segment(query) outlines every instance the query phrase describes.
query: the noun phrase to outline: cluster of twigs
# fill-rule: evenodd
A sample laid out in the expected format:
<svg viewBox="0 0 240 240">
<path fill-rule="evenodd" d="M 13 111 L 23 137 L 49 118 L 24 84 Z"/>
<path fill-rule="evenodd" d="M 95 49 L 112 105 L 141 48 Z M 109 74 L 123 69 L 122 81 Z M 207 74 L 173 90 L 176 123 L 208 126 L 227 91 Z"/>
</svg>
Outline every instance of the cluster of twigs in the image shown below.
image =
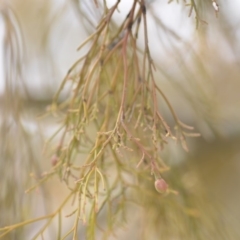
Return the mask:
<svg viewBox="0 0 240 240">
<path fill-rule="evenodd" d="M 12 230 L 40 220 L 48 220 L 32 239 L 36 239 L 44 233 L 53 219 L 58 215 L 59 223 L 59 229 L 57 239 L 66 239 L 71 235 L 73 239 L 78 239 L 80 220 L 87 224 L 87 239 L 94 239 L 96 229 L 102 229 L 97 220 L 99 211 L 108 208 L 107 230 L 103 231 L 110 234 L 118 223 L 114 216 L 124 211 L 124 205 L 128 198 L 127 189 L 134 189 L 139 183 L 139 176 L 145 177 L 149 174 L 152 178 L 153 183 L 160 180 L 155 186 L 160 193 L 166 193 L 173 192 L 162 178 L 162 173 L 170 169 L 160 156 L 162 150 L 170 139 L 180 141 L 184 149 L 187 151 L 186 136 L 199 136 L 195 133 L 189 133 L 193 128 L 182 123 L 178 118 L 170 103 L 155 78 L 155 68 L 148 43 L 147 10 L 144 0 L 133 0 L 129 13 L 121 24 L 117 25 L 113 22 L 112 18 L 118 7 L 120 0 L 116 2 L 110 9 L 104 0 L 102 5 L 103 14 L 95 31 L 79 46 L 78 51 L 88 49 L 87 53 L 76 61 L 69 70 L 54 98 L 53 103 L 48 111 L 61 118 L 61 126 L 51 139 L 58 137 L 59 141 L 52 158 L 52 169 L 43 175 L 36 185 L 27 191 L 28 192 L 34 189 L 54 175 L 58 175 L 61 180 L 68 186 L 70 193 L 56 211 L 49 215 L 3 228 L 0 236 L 4 236 Z M 62 211 L 64 207 L 70 200 L 74 201 L 76 208 L 69 216 L 74 216 L 75 220 L 71 229 L 66 233 L 62 233 Z M 159 103 L 161 99 L 167 105 L 175 123 L 175 128 L 171 129 L 159 110 Z M 64 101 L 59 100 L 59 96 L 63 89 L 71 84 L 71 91 Z M 143 50 L 138 47 L 138 36 L 143 36 L 144 42 Z M 118 205 L 113 211 L 113 204 L 117 199 Z M 95 0 L 96 8 L 100 8 L 100 4 Z M 193 0 L 191 10 L 196 8 Z"/>
</svg>

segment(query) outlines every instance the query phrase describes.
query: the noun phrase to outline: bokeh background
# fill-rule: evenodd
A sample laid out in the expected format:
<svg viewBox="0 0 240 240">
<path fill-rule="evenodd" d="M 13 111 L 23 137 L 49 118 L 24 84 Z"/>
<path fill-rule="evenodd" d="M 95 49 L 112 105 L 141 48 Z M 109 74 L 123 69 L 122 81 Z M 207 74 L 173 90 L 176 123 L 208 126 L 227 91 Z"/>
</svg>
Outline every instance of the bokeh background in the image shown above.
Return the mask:
<svg viewBox="0 0 240 240">
<path fill-rule="evenodd" d="M 199 191 L 199 200 L 194 199 L 192 204 L 193 208 L 188 211 L 194 216 L 203 211 L 206 217 L 201 226 L 203 233 L 207 224 L 213 233 L 208 239 L 236 240 L 240 238 L 239 222 L 240 218 L 240 162 L 240 110 L 240 26 L 240 1 L 218 1 L 220 12 L 216 15 L 211 1 L 198 1 L 199 20 L 197 29 L 194 12 L 189 18 L 189 9 L 184 1 L 171 1 L 170 5 L 167 1 L 149 1 L 147 6 L 150 49 L 157 69 L 156 74 L 158 82 L 182 121 L 194 127 L 202 136 L 195 139 L 188 139 L 189 153 L 184 152 L 176 143 L 172 143 L 163 151 L 163 155 L 176 173 L 176 178 L 194 191 Z M 25 191 L 43 171 L 51 168 L 51 144 L 45 144 L 58 125 L 55 118 L 43 116 L 67 71 L 76 60 L 85 53 L 76 50 L 80 44 L 93 30 L 101 16 L 101 10 L 95 8 L 94 1 L 34 0 L 9 0 L 0 2 L 0 110 L 0 227 L 45 214 L 55 208 L 68 190 L 60 182 L 54 178 L 37 191 L 28 195 Z M 125 229 L 118 230 L 116 239 L 141 239 L 138 230 L 140 222 L 147 221 L 129 213 L 129 223 Z M 113 16 L 116 23 L 124 19 L 128 12 L 131 1 L 124 0 L 120 2 L 119 13 Z M 25 229 L 25 239 L 30 239 L 39 225 L 33 224 Z M 163 101 L 159 99 L 160 107 L 165 118 L 171 123 L 170 113 Z M 174 221 L 169 223 L 162 223 L 172 229 L 184 216 L 173 217 Z M 8 235 L 7 239 L 21 239 L 22 229 Z M 54 224 L 45 236 L 45 239 L 53 239 L 55 229 Z M 184 234 L 177 238 L 170 239 L 199 239 L 194 235 L 184 238 Z M 70 90 L 65 88 L 60 98 L 65 99 Z M 139 47 L 143 46 L 143 38 L 139 35 Z M 153 234 L 148 239 L 160 239 Z M 111 0 L 107 2 L 111 6 L 115 1 Z M 157 208 L 152 209 L 159 215 Z M 70 220 L 65 224 L 71 226 Z M 195 227 L 189 224 L 189 229 Z M 213 238 L 214 234 L 221 232 Z"/>
</svg>

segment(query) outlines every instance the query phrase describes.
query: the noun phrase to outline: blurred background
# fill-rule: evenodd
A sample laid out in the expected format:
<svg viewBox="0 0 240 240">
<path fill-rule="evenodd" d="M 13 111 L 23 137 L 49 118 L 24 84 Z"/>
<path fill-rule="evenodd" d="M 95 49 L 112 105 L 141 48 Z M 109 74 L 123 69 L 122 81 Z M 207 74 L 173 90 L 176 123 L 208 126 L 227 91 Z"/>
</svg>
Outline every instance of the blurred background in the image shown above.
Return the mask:
<svg viewBox="0 0 240 240">
<path fill-rule="evenodd" d="M 202 221 L 198 226 L 192 225 L 190 221 L 182 225 L 181 221 L 186 222 L 186 217 L 170 209 L 167 218 L 161 222 L 161 226 L 168 226 L 166 232 L 150 231 L 149 239 L 157 239 L 161 235 L 165 239 L 210 239 L 235 240 L 240 239 L 239 223 L 240 219 L 240 124 L 240 92 L 240 4 L 238 0 L 218 1 L 220 11 L 216 14 L 211 1 L 197 1 L 198 17 L 198 25 L 196 29 L 195 12 L 189 18 L 189 8 L 184 1 L 156 1 L 147 1 L 148 26 L 150 50 L 157 68 L 156 79 L 182 121 L 194 127 L 201 137 L 187 140 L 190 151 L 187 153 L 174 143 L 170 143 L 162 154 L 175 173 L 172 181 L 177 191 L 182 191 L 176 182 L 180 182 L 197 196 L 188 199 L 190 206 L 186 214 L 197 217 L 199 213 L 204 216 Z M 95 7 L 94 1 L 66 0 L 9 0 L 0 2 L 0 112 L 0 227 L 19 222 L 34 217 L 43 215 L 56 208 L 68 190 L 59 181 L 54 178 L 32 194 L 25 194 L 25 190 L 31 186 L 36 178 L 51 167 L 51 154 L 54 148 L 50 144 L 46 146 L 47 141 L 58 125 L 53 117 L 42 118 L 65 75 L 74 62 L 83 55 L 84 51 L 78 52 L 77 48 L 83 40 L 93 32 L 101 16 L 101 9 Z M 131 208 L 128 225 L 117 232 L 117 239 L 141 239 L 140 226 L 151 229 L 150 222 L 146 225 L 146 215 L 133 217 L 135 208 Z M 39 224 L 33 224 L 25 229 L 9 234 L 5 239 L 31 239 Z M 132 1 L 122 0 L 119 6 L 119 12 L 112 17 L 117 22 L 122 21 L 128 13 Z M 156 200 L 152 198 L 148 214 L 150 219 L 157 219 L 166 213 L 158 210 Z M 159 99 L 161 111 L 170 124 L 172 120 L 168 109 L 163 100 Z M 44 239 L 52 239 L 56 230 L 54 226 L 47 233 Z M 177 224 L 184 228 L 174 235 L 169 234 L 175 229 Z M 199 228 L 205 238 L 194 234 L 193 228 Z M 61 98 L 66 97 L 70 89 L 64 89 Z M 143 36 L 139 36 L 139 47 L 143 47 Z M 107 5 L 112 6 L 116 1 L 109 0 Z M 25 233 L 25 238 L 18 237 Z M 66 221 L 66 225 L 72 225 Z"/>
</svg>

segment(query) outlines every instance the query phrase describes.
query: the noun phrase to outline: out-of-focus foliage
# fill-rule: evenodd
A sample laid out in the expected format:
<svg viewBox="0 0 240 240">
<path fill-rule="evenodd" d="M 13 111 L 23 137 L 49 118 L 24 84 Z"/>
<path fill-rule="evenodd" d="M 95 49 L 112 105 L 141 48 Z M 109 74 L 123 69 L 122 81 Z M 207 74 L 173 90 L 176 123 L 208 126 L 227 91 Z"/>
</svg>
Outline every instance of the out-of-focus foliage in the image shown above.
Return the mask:
<svg viewBox="0 0 240 240">
<path fill-rule="evenodd" d="M 239 105 L 240 53 L 238 23 L 229 13 L 230 9 L 225 1 L 218 1 L 220 12 L 215 11 L 211 1 L 172 1 L 168 6 L 166 1 L 134 1 L 110 1 L 52 1 L 12 0 L 0 3 L 2 20 L 4 24 L 4 37 L 3 41 L 5 78 L 0 98 L 1 115 L 0 120 L 0 213 L 0 235 L 5 239 L 75 239 L 95 239 L 107 239 L 117 234 L 117 239 L 231 239 L 238 239 L 240 234 L 237 224 L 240 214 L 236 207 L 240 197 L 237 191 L 239 179 L 239 151 L 237 146 L 239 141 Z M 184 133 L 181 127 L 191 129 L 180 121 L 184 121 L 196 128 L 203 135 L 197 140 L 187 140 L 191 152 L 187 154 L 175 144 L 175 138 L 185 146 L 185 137 L 192 134 Z M 169 186 L 168 195 L 158 193 L 154 188 L 154 180 L 163 176 Z M 168 20 L 179 13 L 178 30 Z M 48 189 L 48 198 L 43 201 L 35 200 L 44 198 L 43 185 Z M 147 83 L 141 93 L 139 85 L 146 78 Z M 146 100 L 146 109 L 138 104 Z M 175 124 L 181 131 L 175 134 Z M 35 190 L 26 195 L 25 189 Z M 45 118 L 41 116 L 44 112 L 50 113 Z M 83 40 L 85 45 L 76 50 Z M 144 126 L 139 132 L 135 126 Z M 39 165 L 46 171 L 41 174 Z M 34 197 L 35 204 L 32 204 L 30 196 Z M 164 11 L 171 13 L 164 18 Z M 161 122 L 154 119 L 157 114 Z M 129 120 L 123 122 L 123 115 Z M 86 228 L 81 222 L 87 222 Z"/>
<path fill-rule="evenodd" d="M 1 227 L 13 224 L 24 220 L 31 213 L 31 208 L 28 207 L 31 202 L 31 198 L 25 195 L 25 189 L 31 185 L 30 174 L 33 171 L 40 176 L 39 165 L 39 150 L 36 146 L 41 142 L 39 137 L 35 135 L 37 132 L 36 123 L 31 123 L 31 119 L 26 112 L 22 97 L 23 93 L 26 93 L 22 72 L 24 63 L 21 33 L 17 19 L 14 11 L 3 4 L 1 7 L 1 15 L 4 26 L 5 33 L 3 42 L 4 75 L 5 79 L 1 79 L 1 83 L 4 87 L 4 91 L 1 96 L 1 104 L 0 131 L 1 140 L 0 149 L 0 196 L 0 225 Z M 11 239 L 17 239 L 17 236 L 23 236 L 23 228 L 10 233 L 9 235 Z"/>
</svg>

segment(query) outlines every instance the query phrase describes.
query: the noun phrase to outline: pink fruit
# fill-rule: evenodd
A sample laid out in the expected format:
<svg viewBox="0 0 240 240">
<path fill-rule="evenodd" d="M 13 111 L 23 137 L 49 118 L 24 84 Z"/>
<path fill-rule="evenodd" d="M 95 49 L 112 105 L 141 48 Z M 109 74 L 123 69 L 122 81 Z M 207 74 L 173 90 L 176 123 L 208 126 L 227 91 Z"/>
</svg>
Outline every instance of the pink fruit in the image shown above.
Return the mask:
<svg viewBox="0 0 240 240">
<path fill-rule="evenodd" d="M 53 167 L 54 166 L 58 163 L 59 159 L 57 155 L 55 154 L 54 154 L 51 159 L 51 163 Z"/>
<path fill-rule="evenodd" d="M 166 193 L 168 189 L 168 185 L 164 179 L 160 178 L 161 179 L 157 179 L 155 182 L 155 189 L 160 193 Z"/>
</svg>

